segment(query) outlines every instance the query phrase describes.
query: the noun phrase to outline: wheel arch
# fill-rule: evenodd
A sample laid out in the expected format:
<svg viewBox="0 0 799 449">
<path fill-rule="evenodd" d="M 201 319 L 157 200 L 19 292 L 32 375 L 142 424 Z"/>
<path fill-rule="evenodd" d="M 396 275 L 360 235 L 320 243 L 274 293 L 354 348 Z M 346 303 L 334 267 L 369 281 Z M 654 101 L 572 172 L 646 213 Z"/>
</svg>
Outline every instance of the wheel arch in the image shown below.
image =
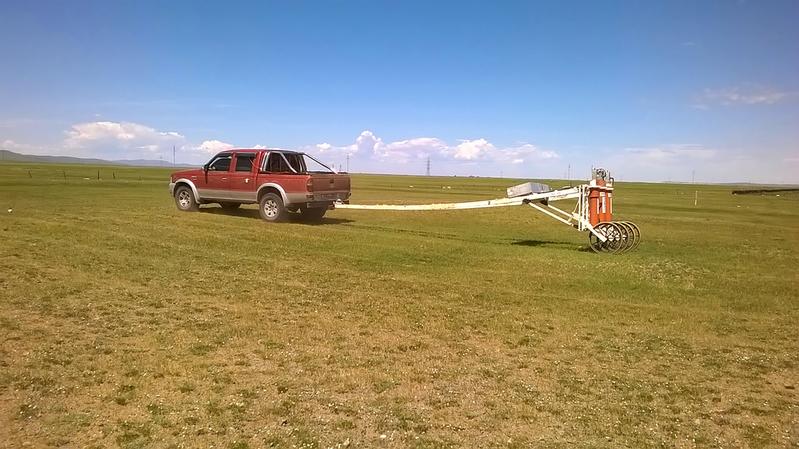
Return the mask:
<svg viewBox="0 0 799 449">
<path fill-rule="evenodd" d="M 194 196 L 196 203 L 200 204 L 200 197 L 197 188 L 193 182 L 184 178 L 182 178 L 175 181 L 175 191 L 179 187 L 184 185 L 190 188 Z"/>
<path fill-rule="evenodd" d="M 282 199 L 285 206 L 289 204 L 287 195 L 285 191 L 279 184 L 273 183 L 267 183 L 260 185 L 257 191 L 256 199 L 260 204 L 261 197 L 266 193 L 273 193 L 278 194 Z"/>
</svg>

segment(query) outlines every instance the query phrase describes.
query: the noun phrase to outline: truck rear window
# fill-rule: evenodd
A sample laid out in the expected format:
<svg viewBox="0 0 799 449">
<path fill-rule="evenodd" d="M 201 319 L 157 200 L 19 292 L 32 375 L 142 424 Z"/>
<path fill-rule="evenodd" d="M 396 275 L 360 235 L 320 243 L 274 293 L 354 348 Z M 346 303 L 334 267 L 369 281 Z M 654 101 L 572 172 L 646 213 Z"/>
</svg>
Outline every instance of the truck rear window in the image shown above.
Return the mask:
<svg viewBox="0 0 799 449">
<path fill-rule="evenodd" d="M 268 172 L 276 172 L 280 173 L 287 172 L 291 172 L 291 170 L 283 157 L 281 153 L 273 152 L 268 155 L 267 161 L 265 165 L 265 170 Z"/>
</svg>

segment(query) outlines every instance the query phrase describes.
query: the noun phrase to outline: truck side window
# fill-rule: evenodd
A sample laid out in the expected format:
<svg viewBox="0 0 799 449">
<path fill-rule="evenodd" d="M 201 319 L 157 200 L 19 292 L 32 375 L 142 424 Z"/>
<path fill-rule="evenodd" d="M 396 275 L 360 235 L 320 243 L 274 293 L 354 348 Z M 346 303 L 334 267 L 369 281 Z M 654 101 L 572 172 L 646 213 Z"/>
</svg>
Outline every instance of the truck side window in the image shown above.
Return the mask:
<svg viewBox="0 0 799 449">
<path fill-rule="evenodd" d="M 286 159 L 293 169 L 298 173 L 303 173 L 306 171 L 304 165 L 303 160 L 301 155 L 292 153 L 285 153 L 284 155 Z"/>
<path fill-rule="evenodd" d="M 281 173 L 290 171 L 285 161 L 280 153 L 273 152 L 269 154 L 266 166 L 266 172 L 276 172 Z"/>
<path fill-rule="evenodd" d="M 230 167 L 231 163 L 231 155 L 220 155 L 213 161 L 209 165 L 209 170 L 214 171 L 228 171 Z"/>
<path fill-rule="evenodd" d="M 255 155 L 253 154 L 237 154 L 236 158 L 235 171 L 238 172 L 248 172 L 252 171 L 253 163 L 254 163 Z"/>
</svg>

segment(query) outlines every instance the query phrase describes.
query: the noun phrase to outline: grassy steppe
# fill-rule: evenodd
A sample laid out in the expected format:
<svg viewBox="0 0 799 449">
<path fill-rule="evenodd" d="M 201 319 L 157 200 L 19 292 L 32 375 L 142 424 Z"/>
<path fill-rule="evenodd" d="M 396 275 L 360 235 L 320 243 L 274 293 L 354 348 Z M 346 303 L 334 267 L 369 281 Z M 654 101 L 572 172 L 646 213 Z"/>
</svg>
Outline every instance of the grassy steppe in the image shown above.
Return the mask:
<svg viewBox="0 0 799 449">
<path fill-rule="evenodd" d="M 252 205 L 230 214 L 208 205 L 200 213 L 179 213 L 166 191 L 169 170 L 0 163 L 0 447 L 416 447 L 796 447 L 799 439 L 799 195 L 731 196 L 732 187 L 617 183 L 616 216 L 639 224 L 645 240 L 635 252 L 617 256 L 586 252 L 587 237 L 526 207 L 444 212 L 332 211 L 322 225 L 266 224 Z M 499 197 L 517 180 L 354 175 L 353 202 L 459 201 Z"/>
</svg>

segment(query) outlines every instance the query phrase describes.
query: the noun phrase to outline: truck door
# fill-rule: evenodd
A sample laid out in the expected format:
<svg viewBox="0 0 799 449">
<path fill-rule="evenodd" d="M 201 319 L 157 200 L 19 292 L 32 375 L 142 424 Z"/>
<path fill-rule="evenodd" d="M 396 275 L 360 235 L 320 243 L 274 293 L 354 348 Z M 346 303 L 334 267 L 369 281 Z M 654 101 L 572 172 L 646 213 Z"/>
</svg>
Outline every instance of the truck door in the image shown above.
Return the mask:
<svg viewBox="0 0 799 449">
<path fill-rule="evenodd" d="M 256 159 L 257 153 L 240 152 L 235 154 L 233 165 L 233 170 L 230 174 L 230 197 L 244 202 L 254 202 L 256 199 Z"/>
<path fill-rule="evenodd" d="M 206 199 L 226 199 L 229 197 L 230 177 L 230 173 L 232 158 L 232 153 L 220 153 L 211 160 L 207 165 L 207 169 L 201 176 L 196 185 L 201 198 Z"/>
</svg>

